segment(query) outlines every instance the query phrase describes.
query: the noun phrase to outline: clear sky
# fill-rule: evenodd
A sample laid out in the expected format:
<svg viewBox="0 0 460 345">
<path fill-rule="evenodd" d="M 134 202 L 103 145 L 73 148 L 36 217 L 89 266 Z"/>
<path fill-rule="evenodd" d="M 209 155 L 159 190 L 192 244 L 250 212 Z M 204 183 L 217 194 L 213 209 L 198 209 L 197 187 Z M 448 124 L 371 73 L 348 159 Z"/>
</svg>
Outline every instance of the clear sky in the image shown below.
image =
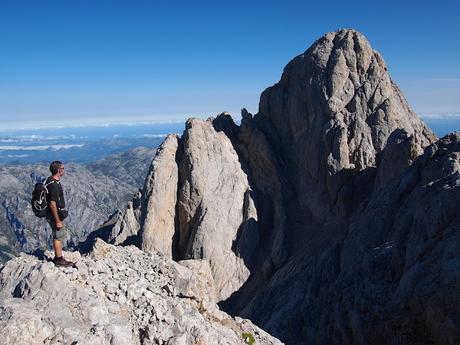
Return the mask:
<svg viewBox="0 0 460 345">
<path fill-rule="evenodd" d="M 383 55 L 393 79 L 399 84 L 414 110 L 421 115 L 452 116 L 460 113 L 460 1 L 263 1 L 127 1 L 73 0 L 45 1 L 0 0 L 0 129 L 20 127 L 98 122 L 126 122 L 185 119 L 190 116 L 208 117 L 226 110 L 237 116 L 242 106 L 256 113 L 260 92 L 279 80 L 283 67 L 295 56 L 303 52 L 318 38 L 327 32 L 342 28 L 354 28 L 365 34 L 373 47 Z"/>
</svg>

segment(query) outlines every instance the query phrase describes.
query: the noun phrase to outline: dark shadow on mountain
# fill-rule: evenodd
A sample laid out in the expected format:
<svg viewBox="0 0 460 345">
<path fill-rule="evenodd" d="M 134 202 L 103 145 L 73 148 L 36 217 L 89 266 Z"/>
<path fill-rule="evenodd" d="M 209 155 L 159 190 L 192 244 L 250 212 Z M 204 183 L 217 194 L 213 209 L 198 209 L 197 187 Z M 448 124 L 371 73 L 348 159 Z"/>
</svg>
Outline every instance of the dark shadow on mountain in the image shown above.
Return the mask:
<svg viewBox="0 0 460 345">
<path fill-rule="evenodd" d="M 178 138 L 178 147 L 176 153 L 175 161 L 177 166 L 178 176 L 177 183 L 176 200 L 175 206 L 174 229 L 175 229 L 172 240 L 172 258 L 175 262 L 181 260 L 180 249 L 180 232 L 179 209 L 179 205 L 181 186 L 181 171 L 180 167 L 182 159 L 184 147 L 184 134 Z"/>
<path fill-rule="evenodd" d="M 109 216 L 108 220 L 99 228 L 93 231 L 88 235 L 86 239 L 80 242 L 76 245 L 71 247 L 75 250 L 78 251 L 82 254 L 86 254 L 90 253 L 95 242 L 97 238 L 101 239 L 106 242 L 111 243 L 109 241 L 113 226 L 116 224 L 117 218 L 119 211 L 117 211 Z M 121 246 L 134 245 L 138 247 L 140 246 L 140 241 L 138 235 L 132 235 L 127 237 L 125 241 L 119 245 Z"/>
<path fill-rule="evenodd" d="M 99 238 L 107 242 L 113 225 L 107 225 L 95 230 L 89 234 L 85 240 L 79 243 L 78 244 L 74 249 L 78 251 L 82 254 L 86 254 L 90 253 L 97 238 Z"/>
<path fill-rule="evenodd" d="M 250 301 L 255 294 L 271 277 L 274 271 L 274 265 L 263 265 L 261 252 L 265 251 L 259 247 L 262 243 L 258 229 L 260 225 L 254 218 L 251 218 L 241 224 L 237 231 L 237 235 L 232 244 L 232 250 L 237 256 L 242 258 L 246 267 L 250 270 L 250 275 L 244 284 L 227 299 L 218 303 L 220 308 L 233 316 L 238 316 Z M 262 270 L 258 268 L 262 266 Z"/>
<path fill-rule="evenodd" d="M 250 188 L 245 192 L 243 204 L 243 217 L 244 221 L 240 224 L 231 248 L 237 257 L 242 259 L 250 274 L 245 283 L 227 299 L 219 303 L 219 307 L 231 315 L 236 316 L 243 310 L 253 297 L 270 279 L 277 268 L 281 265 L 285 258 L 272 258 L 273 248 L 278 245 L 285 246 L 285 240 L 278 238 L 275 232 L 282 227 L 284 210 L 278 208 L 270 193 L 260 189 L 254 179 L 250 164 L 246 160 L 247 153 L 242 152 L 243 148 L 238 138 L 241 128 L 235 124 L 230 115 L 223 113 L 213 120 L 212 125 L 217 132 L 223 132 L 229 139 L 238 157 L 241 169 L 247 177 Z M 249 201 L 254 201 L 254 206 L 257 211 L 257 220 L 247 214 Z M 252 120 L 247 112 L 243 111 L 246 118 L 242 122 L 248 122 Z M 282 170 L 281 162 L 275 161 L 277 168 Z M 291 195 L 289 187 L 285 186 L 287 195 Z M 289 249 L 278 251 L 288 255 Z M 281 244 L 275 243 L 274 239 L 278 239 Z M 276 151 L 276 148 L 270 147 L 270 151 Z"/>
<path fill-rule="evenodd" d="M 50 259 L 46 257 L 45 253 L 45 249 L 41 248 L 39 248 L 29 253 L 27 253 L 36 257 L 40 260 L 46 260 L 50 261 Z"/>
<path fill-rule="evenodd" d="M 119 245 L 122 246 L 127 246 L 132 245 L 137 247 L 140 248 L 140 240 L 138 235 L 132 235 L 128 237 Z"/>
</svg>

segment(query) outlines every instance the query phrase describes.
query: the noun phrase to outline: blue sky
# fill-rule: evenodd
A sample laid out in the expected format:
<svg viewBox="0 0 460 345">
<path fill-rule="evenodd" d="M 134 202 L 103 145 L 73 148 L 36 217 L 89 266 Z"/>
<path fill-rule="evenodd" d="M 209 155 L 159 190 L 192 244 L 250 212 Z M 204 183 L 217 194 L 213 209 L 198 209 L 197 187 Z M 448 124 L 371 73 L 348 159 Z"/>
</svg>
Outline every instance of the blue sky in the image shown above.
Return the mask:
<svg viewBox="0 0 460 345">
<path fill-rule="evenodd" d="M 182 2 L 132 1 L 88 1 L 0 0 L 0 129 L 82 123 L 178 120 L 193 116 L 207 117 L 226 110 L 237 116 L 241 107 L 246 107 L 252 112 L 256 112 L 261 91 L 279 80 L 283 67 L 295 56 L 303 52 L 318 38 L 327 32 L 346 27 L 354 28 L 365 34 L 373 47 L 383 55 L 393 79 L 398 83 L 414 110 L 421 115 L 448 117 L 460 113 L 460 1 L 326 1 L 318 2 L 296 1 L 186 1 Z"/>
</svg>

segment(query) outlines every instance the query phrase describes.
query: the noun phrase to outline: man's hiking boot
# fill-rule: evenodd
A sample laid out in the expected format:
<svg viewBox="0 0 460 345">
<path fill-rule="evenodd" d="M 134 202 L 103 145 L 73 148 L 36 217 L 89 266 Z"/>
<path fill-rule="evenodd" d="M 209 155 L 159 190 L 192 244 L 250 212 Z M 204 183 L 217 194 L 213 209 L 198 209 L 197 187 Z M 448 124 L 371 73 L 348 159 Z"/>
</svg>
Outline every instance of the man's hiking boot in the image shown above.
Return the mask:
<svg viewBox="0 0 460 345">
<path fill-rule="evenodd" d="M 64 267 L 73 267 L 74 265 L 75 264 L 66 260 L 61 256 L 62 257 L 55 257 L 53 260 L 53 264 L 54 262 L 55 266 Z"/>
</svg>

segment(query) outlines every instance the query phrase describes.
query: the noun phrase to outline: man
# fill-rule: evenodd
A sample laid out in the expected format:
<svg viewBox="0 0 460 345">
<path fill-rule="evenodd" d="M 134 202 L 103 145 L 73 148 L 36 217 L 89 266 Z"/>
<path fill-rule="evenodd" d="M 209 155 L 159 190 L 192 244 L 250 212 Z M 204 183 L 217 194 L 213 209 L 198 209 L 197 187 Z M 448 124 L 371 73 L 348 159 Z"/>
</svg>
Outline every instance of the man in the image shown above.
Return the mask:
<svg viewBox="0 0 460 345">
<path fill-rule="evenodd" d="M 67 236 L 67 230 L 62 221 L 67 216 L 67 212 L 65 209 L 65 203 L 63 189 L 60 180 L 64 173 L 65 169 L 63 163 L 59 161 L 53 161 L 50 165 L 50 169 L 52 176 L 48 177 L 46 182 L 48 190 L 48 204 L 49 206 L 46 218 L 51 227 L 53 235 L 53 246 L 55 254 L 53 261 L 56 266 L 70 267 L 74 264 L 64 259 L 62 255 L 62 242 Z"/>
</svg>

